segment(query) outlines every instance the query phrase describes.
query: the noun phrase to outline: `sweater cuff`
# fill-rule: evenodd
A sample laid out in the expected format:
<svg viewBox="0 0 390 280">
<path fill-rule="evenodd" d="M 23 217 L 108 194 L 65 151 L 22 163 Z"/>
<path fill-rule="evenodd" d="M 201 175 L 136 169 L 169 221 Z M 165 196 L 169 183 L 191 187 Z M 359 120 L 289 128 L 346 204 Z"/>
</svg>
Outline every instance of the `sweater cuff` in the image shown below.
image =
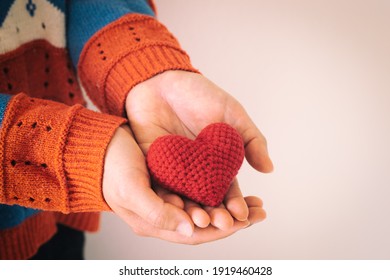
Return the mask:
<svg viewBox="0 0 390 280">
<path fill-rule="evenodd" d="M 105 115 L 88 110 L 80 105 L 70 107 L 56 102 L 32 98 L 20 93 L 11 99 L 7 107 L 0 136 L 0 161 L 3 166 L 0 178 L 0 203 L 15 204 L 27 207 L 66 213 L 88 211 L 99 211 L 109 209 L 103 198 L 102 191 L 102 181 L 104 160 L 106 149 L 115 131 L 125 120 L 117 117 Z"/>
<path fill-rule="evenodd" d="M 106 210 L 110 210 L 104 199 L 102 191 L 102 184 L 104 165 L 104 160 L 107 146 L 112 138 L 115 131 L 120 125 L 126 122 L 125 120 L 120 118 L 101 114 L 84 108 L 79 108 L 78 112 L 74 115 L 67 134 L 66 143 L 63 154 L 64 168 L 68 192 L 68 207 L 71 212 L 86 212 Z"/>
<path fill-rule="evenodd" d="M 158 74 L 168 70 L 182 70 L 194 72 L 198 72 L 191 64 L 189 57 L 180 47 L 179 43 L 167 29 L 155 19 L 149 16 L 134 14 L 129 14 L 108 25 L 95 34 L 87 43 L 81 54 L 78 68 L 79 76 L 86 91 L 98 108 L 105 112 L 125 117 L 125 103 L 127 95 L 134 86 Z"/>
</svg>

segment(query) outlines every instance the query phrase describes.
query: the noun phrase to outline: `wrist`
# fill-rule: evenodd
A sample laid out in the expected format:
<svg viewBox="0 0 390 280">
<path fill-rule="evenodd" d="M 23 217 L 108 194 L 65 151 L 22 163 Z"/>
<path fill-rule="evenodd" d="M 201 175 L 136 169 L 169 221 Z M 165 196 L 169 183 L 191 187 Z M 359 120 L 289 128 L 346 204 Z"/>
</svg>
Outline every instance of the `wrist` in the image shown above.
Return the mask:
<svg viewBox="0 0 390 280">
<path fill-rule="evenodd" d="M 100 211 L 109 209 L 103 197 L 102 188 L 105 156 L 110 142 L 119 126 L 123 124 L 126 120 L 114 116 L 106 115 L 82 108 L 74 118 L 68 132 L 67 143 L 64 150 L 64 168 L 68 185 L 69 201 L 69 207 L 73 211 Z"/>
<path fill-rule="evenodd" d="M 129 125 L 120 125 L 115 131 L 107 147 L 104 159 L 104 168 L 102 186 L 102 193 L 105 202 L 110 209 L 120 201 L 124 200 L 127 203 L 126 199 L 122 199 L 125 193 L 129 192 L 129 188 L 133 187 L 133 183 L 129 183 L 130 178 L 135 178 L 139 181 L 149 177 L 145 164 L 145 158 L 134 139 L 131 131 Z"/>
<path fill-rule="evenodd" d="M 88 41 L 81 54 L 78 69 L 81 80 L 87 92 L 91 97 L 96 105 L 104 112 L 117 115 L 124 116 L 124 107 L 127 94 L 136 85 L 164 71 L 178 69 L 197 72 L 191 65 L 189 57 L 180 47 L 179 43 L 165 27 L 155 19 L 148 16 L 131 14 L 123 17 L 107 26 L 98 32 Z"/>
</svg>

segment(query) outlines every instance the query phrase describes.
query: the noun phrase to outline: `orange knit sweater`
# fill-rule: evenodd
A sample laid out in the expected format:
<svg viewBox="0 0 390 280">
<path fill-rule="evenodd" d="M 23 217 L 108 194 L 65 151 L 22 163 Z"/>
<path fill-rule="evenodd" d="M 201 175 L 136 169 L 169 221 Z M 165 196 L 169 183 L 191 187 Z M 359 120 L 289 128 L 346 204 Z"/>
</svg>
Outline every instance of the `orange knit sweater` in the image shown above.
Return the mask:
<svg viewBox="0 0 390 280">
<path fill-rule="evenodd" d="M 80 230 L 96 231 L 98 227 L 98 211 L 110 210 L 102 194 L 102 186 L 103 166 L 106 149 L 117 127 L 125 123 L 125 99 L 132 87 L 161 72 L 174 69 L 197 71 L 191 66 L 189 58 L 169 31 L 155 19 L 149 16 L 134 14 L 128 14 L 113 22 L 94 34 L 83 48 L 78 65 L 77 74 L 71 65 L 67 51 L 54 46 L 44 39 L 39 39 L 28 42 L 13 50 L 0 55 L 0 92 L 13 95 L 6 108 L 0 134 L 0 158 L 1 162 L 0 183 L 0 204 L 16 205 L 43 210 L 25 219 L 20 225 L 0 230 L 0 259 L 21 259 L 28 258 L 34 254 L 42 243 L 46 242 L 56 232 L 56 223 L 61 223 Z M 103 113 L 92 112 L 81 105 L 85 103 L 78 83 L 79 79 L 92 101 Z"/>
</svg>

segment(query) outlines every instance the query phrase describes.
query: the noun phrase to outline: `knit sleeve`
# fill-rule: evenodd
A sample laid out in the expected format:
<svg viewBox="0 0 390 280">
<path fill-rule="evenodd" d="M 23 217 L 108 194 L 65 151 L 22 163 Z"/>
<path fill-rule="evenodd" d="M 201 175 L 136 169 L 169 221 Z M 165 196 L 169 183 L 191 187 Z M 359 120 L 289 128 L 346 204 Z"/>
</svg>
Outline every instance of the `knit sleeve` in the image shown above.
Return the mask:
<svg viewBox="0 0 390 280">
<path fill-rule="evenodd" d="M 18 94 L 10 99 L 5 109 L 0 134 L 0 203 L 10 205 L 15 204 L 31 208 L 64 212 L 62 213 L 109 210 L 102 194 L 102 183 L 104 159 L 106 149 L 117 127 L 124 123 L 124 119 L 91 111 L 80 105 L 70 106 L 55 102 L 28 97 L 24 94 Z"/>
<path fill-rule="evenodd" d="M 73 64 L 77 66 L 81 51 L 86 43 L 94 34 L 105 26 L 127 14 L 141 14 L 151 16 L 155 16 L 154 7 L 151 1 L 143 0 L 91 0 L 87 1 L 83 0 L 70 0 L 66 2 L 67 6 L 66 13 L 67 23 L 66 34 L 67 44 Z"/>
<path fill-rule="evenodd" d="M 152 14 L 134 12 L 127 13 L 105 25 L 94 33 L 83 46 L 77 62 L 78 75 L 85 90 L 96 106 L 104 112 L 121 116 L 125 116 L 125 101 L 128 93 L 134 86 L 154 76 L 167 70 L 181 70 L 198 72 L 191 64 L 189 57 L 181 48 L 178 42 L 165 26 L 155 19 Z M 112 11 L 118 9 L 121 5 L 114 5 L 110 0 L 110 13 L 117 14 Z M 83 26 L 89 29 L 90 24 L 83 21 Z M 113 2 L 129 3 L 134 1 L 118 1 Z M 94 17 L 91 21 L 98 20 Z"/>
</svg>

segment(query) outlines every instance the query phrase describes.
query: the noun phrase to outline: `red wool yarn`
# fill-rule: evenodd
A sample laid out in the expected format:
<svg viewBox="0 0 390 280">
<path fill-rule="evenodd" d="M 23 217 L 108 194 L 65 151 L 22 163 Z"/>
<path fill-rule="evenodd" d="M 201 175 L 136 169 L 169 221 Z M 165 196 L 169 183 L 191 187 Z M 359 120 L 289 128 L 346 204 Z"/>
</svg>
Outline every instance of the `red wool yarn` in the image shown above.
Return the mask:
<svg viewBox="0 0 390 280">
<path fill-rule="evenodd" d="M 156 139 L 152 144 L 149 150 L 146 158 L 148 167 L 153 180 L 158 185 L 206 206 L 217 206 L 221 204 L 233 180 L 242 164 L 245 152 L 242 138 L 238 132 L 232 127 L 224 123 L 215 123 L 204 128 L 194 141 L 183 136 L 173 135 L 164 136 Z"/>
</svg>

